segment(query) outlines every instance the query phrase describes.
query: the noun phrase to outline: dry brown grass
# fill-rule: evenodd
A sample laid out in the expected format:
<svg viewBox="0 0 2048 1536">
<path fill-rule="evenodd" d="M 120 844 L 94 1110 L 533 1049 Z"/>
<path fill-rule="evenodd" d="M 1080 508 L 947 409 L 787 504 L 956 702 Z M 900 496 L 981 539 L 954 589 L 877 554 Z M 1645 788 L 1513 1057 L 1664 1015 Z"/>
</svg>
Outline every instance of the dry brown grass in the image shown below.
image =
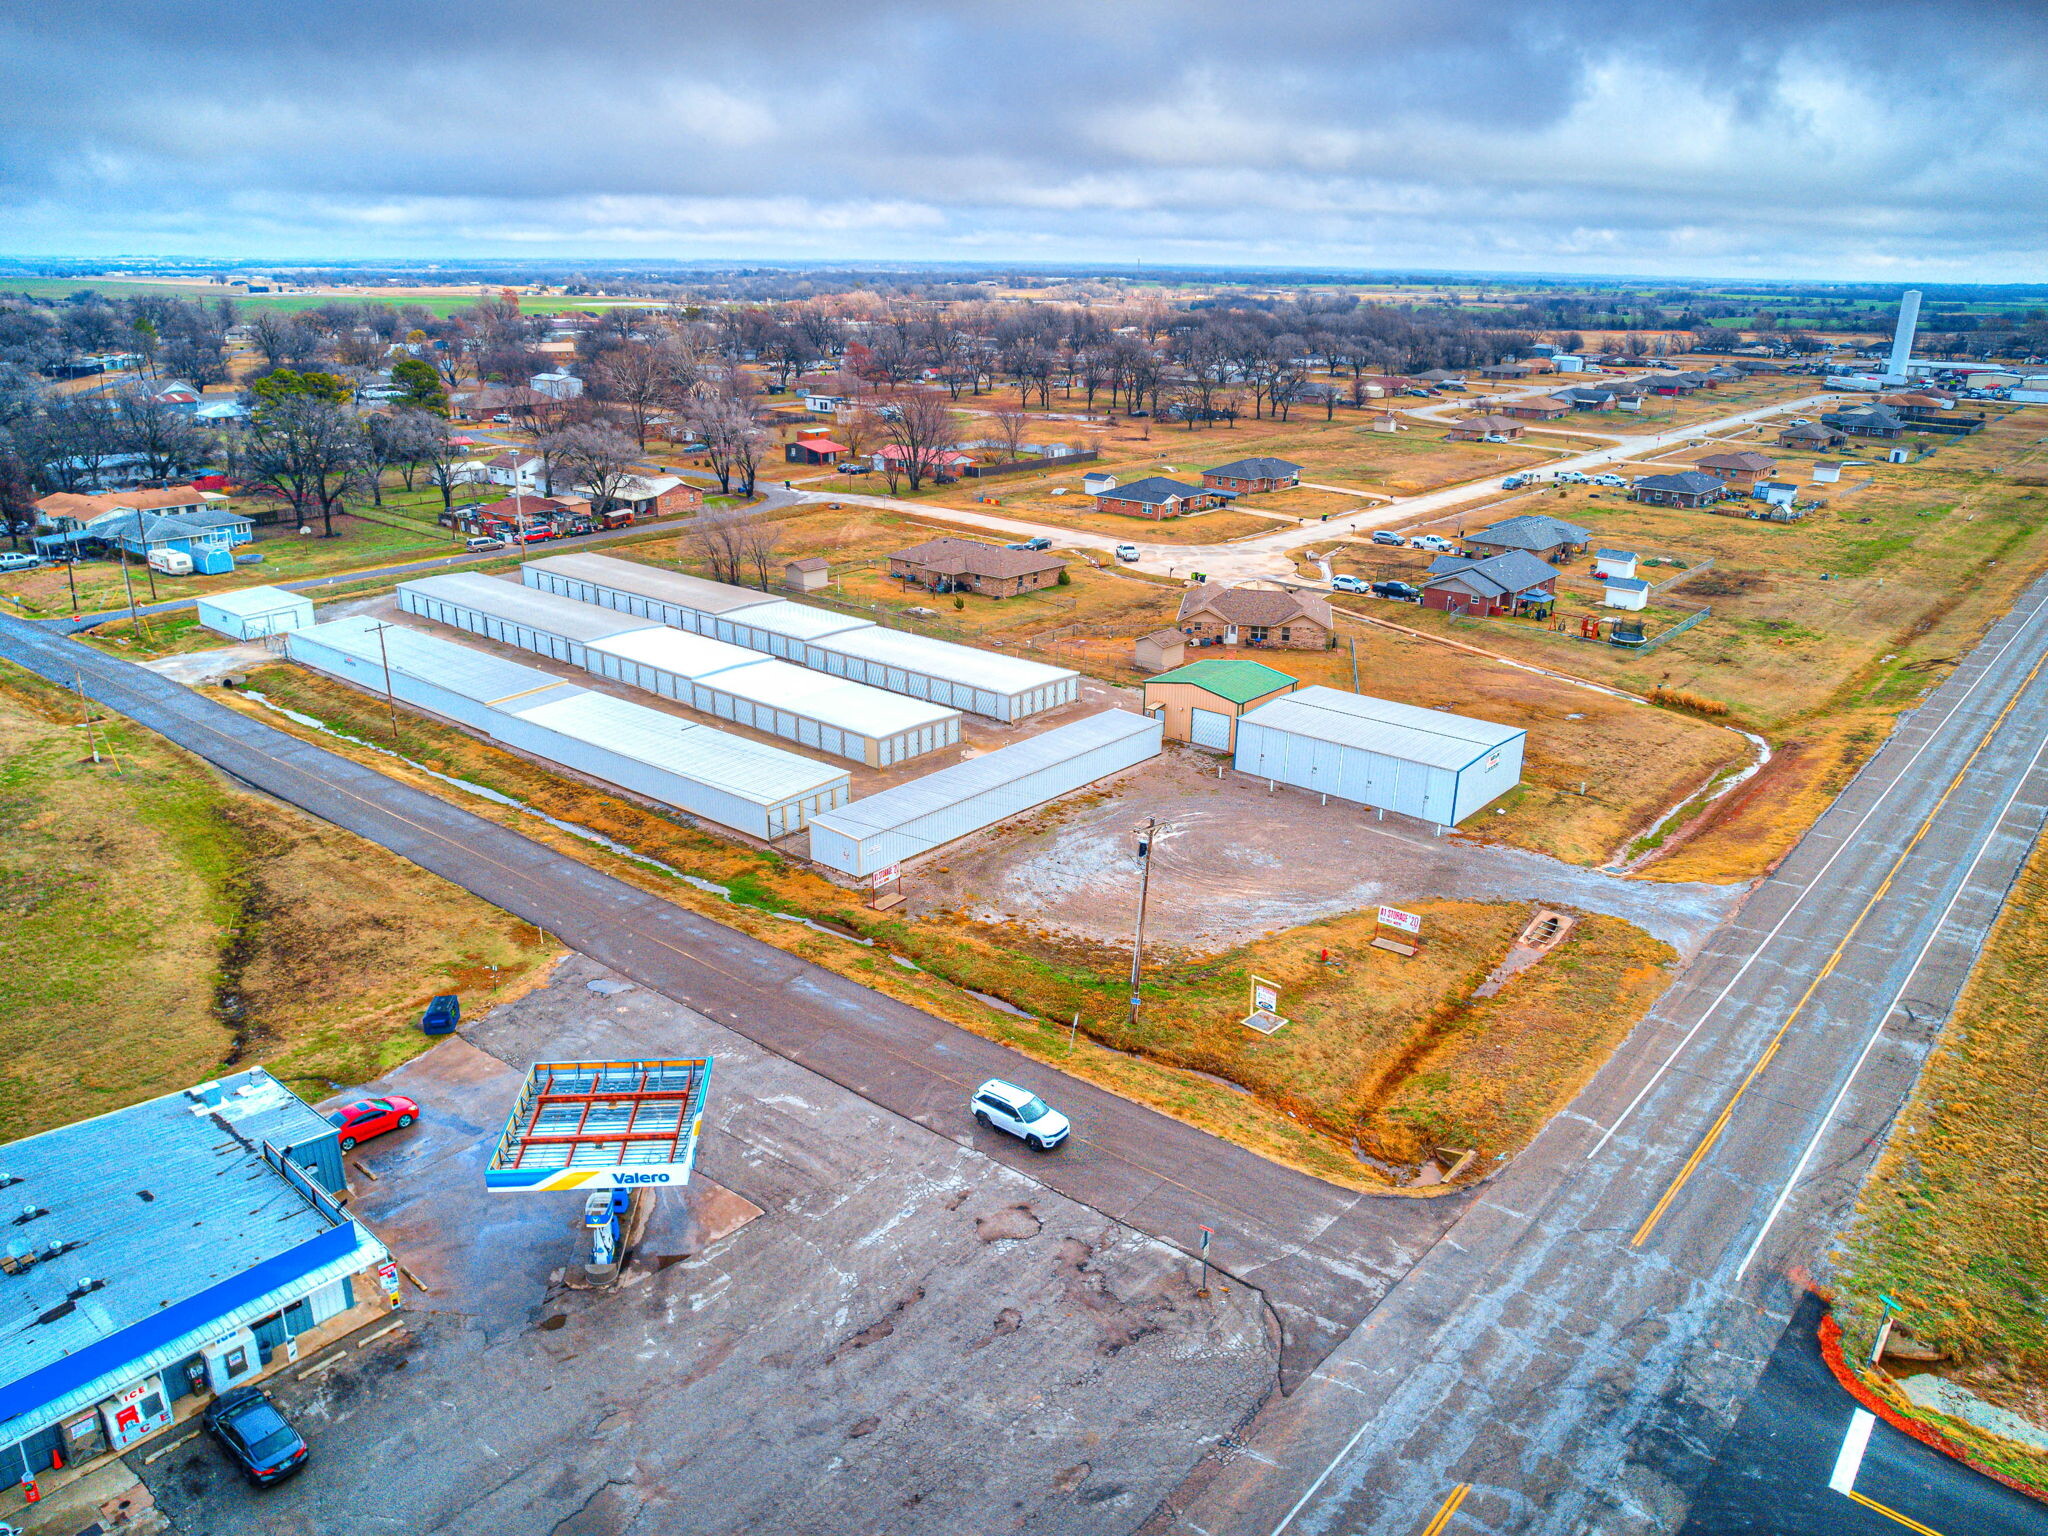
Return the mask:
<svg viewBox="0 0 2048 1536">
<path fill-rule="evenodd" d="M 494 963 L 507 994 L 528 981 L 554 951 L 530 928 L 383 850 L 286 808 L 226 786 L 211 771 L 147 731 L 114 717 L 96 731 L 115 757 L 94 767 L 75 710 L 59 692 L 9 667 L 0 678 L 0 818 L 0 884 L 11 920 L 0 931 L 0 1136 L 26 1134 L 202 1080 L 235 1063 L 261 1060 L 314 1095 L 372 1077 L 425 1044 L 411 1025 L 427 995 L 463 985 L 475 999 Z"/>
<path fill-rule="evenodd" d="M 2048 1093 L 2040 1065 L 2048 1053 L 2048 1000 L 2040 981 L 2048 956 L 2048 844 L 2036 846 L 1880 1162 L 1866 1182 L 1841 1265 L 1836 1309 L 1853 1348 L 1866 1358 L 1887 1294 L 1902 1304 L 1902 1322 L 1916 1338 L 1945 1350 L 1972 1389 L 2048 1423 L 2048 1185 L 2040 1176 L 2042 1149 L 2048 1138 Z M 2033 1475 L 2048 1471 L 2048 1458 L 2034 1458 Z"/>
</svg>

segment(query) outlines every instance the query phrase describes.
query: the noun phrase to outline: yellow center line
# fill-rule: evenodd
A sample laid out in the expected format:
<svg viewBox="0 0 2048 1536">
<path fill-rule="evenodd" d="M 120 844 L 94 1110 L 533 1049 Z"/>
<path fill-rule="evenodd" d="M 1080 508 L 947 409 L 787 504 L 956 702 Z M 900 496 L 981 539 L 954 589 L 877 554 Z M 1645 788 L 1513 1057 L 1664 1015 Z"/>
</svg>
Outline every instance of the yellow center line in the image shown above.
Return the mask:
<svg viewBox="0 0 2048 1536">
<path fill-rule="evenodd" d="M 1669 1186 L 1632 1237 L 1629 1246 L 1638 1248 L 1646 1241 L 1723 1133 L 1743 1096 L 1776 1055 L 1788 1033 L 1822 984 L 1835 968 L 1873 910 L 1887 894 L 1901 868 L 1924 839 L 1947 802 L 2048 661 L 2048 653 L 2037 661 L 1988 727 L 1856 917 L 1851 926 L 1797 1000 L 1768 1045 Z"/>
<path fill-rule="evenodd" d="M 1923 1536 L 1941 1536 L 1940 1532 L 1857 1492 L 1848 1489 L 1846 1496 L 1853 1501 Z"/>
<path fill-rule="evenodd" d="M 1421 1536 L 1439 1536 L 1459 1507 L 1470 1490 L 1471 1484 L 1459 1484 L 1452 1491 L 1424 1529 Z"/>
</svg>

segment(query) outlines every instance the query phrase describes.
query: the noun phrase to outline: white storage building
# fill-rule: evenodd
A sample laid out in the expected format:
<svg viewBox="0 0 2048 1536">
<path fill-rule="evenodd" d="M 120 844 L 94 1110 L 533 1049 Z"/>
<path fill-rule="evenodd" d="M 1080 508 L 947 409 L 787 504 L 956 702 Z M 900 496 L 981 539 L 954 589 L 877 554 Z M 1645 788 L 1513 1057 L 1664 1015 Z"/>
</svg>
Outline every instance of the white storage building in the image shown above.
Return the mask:
<svg viewBox="0 0 2048 1536">
<path fill-rule="evenodd" d="M 1075 701 L 1080 681 L 1073 670 L 900 631 L 871 626 L 813 640 L 805 646 L 804 664 L 841 677 L 1004 721 L 1014 721 Z"/>
<path fill-rule="evenodd" d="M 858 879 L 973 833 L 1159 754 L 1163 727 L 1157 718 L 1126 711 L 1107 710 L 875 794 L 813 818 L 809 834 L 812 859 Z"/>
<path fill-rule="evenodd" d="M 1247 774 L 1446 825 L 1454 825 L 1519 784 L 1526 734 L 1521 729 L 1313 685 L 1254 708 L 1239 718 L 1233 766 Z"/>
<path fill-rule="evenodd" d="M 246 640 L 308 627 L 314 623 L 312 602 L 302 595 L 274 586 L 259 586 L 212 594 L 197 599 L 197 621 L 204 627 L 236 639 Z"/>
<path fill-rule="evenodd" d="M 845 770 L 565 682 L 557 676 L 436 636 L 355 616 L 289 634 L 287 654 L 304 665 L 380 694 L 388 687 L 383 659 L 389 657 L 388 686 L 394 698 L 478 730 L 494 739 L 703 818 L 765 840 L 800 830 L 813 813 L 847 803 L 851 784 Z"/>
<path fill-rule="evenodd" d="M 652 626 L 649 621 L 491 577 L 470 573 L 458 573 L 399 583 L 395 592 L 400 610 L 579 666 L 588 667 L 586 648 L 590 642 Z"/>
<path fill-rule="evenodd" d="M 588 670 L 672 699 L 709 714 L 875 767 L 884 767 L 958 743 L 961 720 L 957 711 L 842 680 L 702 635 L 662 627 L 644 629 L 589 643 L 585 649 Z"/>
<path fill-rule="evenodd" d="M 372 692 L 389 694 L 400 701 L 489 734 L 505 712 L 584 691 L 552 674 L 434 635 L 359 616 L 334 620 L 290 633 L 285 640 L 289 659 Z M 388 681 L 383 663 L 387 655 L 390 664 Z"/>
<path fill-rule="evenodd" d="M 801 829 L 813 815 L 846 804 L 851 790 L 846 771 L 606 694 L 577 689 L 571 696 L 529 704 L 502 719 L 492 733 L 502 742 L 767 841 Z"/>
<path fill-rule="evenodd" d="M 748 589 L 598 555 L 574 554 L 534 560 L 522 567 L 522 579 L 531 587 L 654 619 L 677 628 L 722 639 L 875 687 L 1010 722 L 1069 703 L 1078 697 L 1079 678 L 1072 670 L 896 630 Z"/>
<path fill-rule="evenodd" d="M 694 633 L 715 634 L 707 621 L 720 615 L 783 601 L 771 594 L 603 555 L 576 553 L 531 560 L 521 567 L 521 580 L 529 587 L 630 614 Z"/>
</svg>

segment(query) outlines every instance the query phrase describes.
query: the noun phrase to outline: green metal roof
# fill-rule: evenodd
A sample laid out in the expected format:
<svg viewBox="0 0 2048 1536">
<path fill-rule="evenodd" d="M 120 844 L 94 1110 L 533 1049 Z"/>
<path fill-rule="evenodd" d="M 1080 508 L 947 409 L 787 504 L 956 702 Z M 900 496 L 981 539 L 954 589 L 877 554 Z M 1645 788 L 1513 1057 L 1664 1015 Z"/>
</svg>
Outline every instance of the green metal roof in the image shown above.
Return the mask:
<svg viewBox="0 0 2048 1536">
<path fill-rule="evenodd" d="M 1195 661 L 1149 679 L 1147 683 L 1187 683 L 1241 705 L 1297 683 L 1298 679 L 1257 662 L 1241 659 L 1212 659 Z"/>
</svg>

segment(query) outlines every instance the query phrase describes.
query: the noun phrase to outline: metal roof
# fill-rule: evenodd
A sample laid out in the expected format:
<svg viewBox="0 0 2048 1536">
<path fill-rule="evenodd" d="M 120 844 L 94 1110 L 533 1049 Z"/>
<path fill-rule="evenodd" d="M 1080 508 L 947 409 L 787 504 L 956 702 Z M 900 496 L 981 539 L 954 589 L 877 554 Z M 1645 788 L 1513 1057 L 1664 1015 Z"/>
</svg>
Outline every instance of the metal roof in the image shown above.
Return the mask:
<svg viewBox="0 0 2048 1536">
<path fill-rule="evenodd" d="M 1610 549 L 1599 549 L 1594 552 L 1597 559 L 1609 560 L 1634 560 L 1640 557 L 1633 551 Z"/>
<path fill-rule="evenodd" d="M 728 615 L 731 623 L 742 624 L 800 641 L 808 641 L 859 629 L 875 627 L 872 622 L 789 601 L 779 601 L 751 607 Z"/>
<path fill-rule="evenodd" d="M 1196 661 L 1148 679 L 1146 685 L 1166 683 L 1190 684 L 1234 703 L 1245 704 L 1298 682 L 1294 677 L 1262 664 L 1245 659 L 1206 659 Z"/>
<path fill-rule="evenodd" d="M 724 732 L 624 699 L 589 691 L 509 711 L 537 726 L 622 756 L 696 781 L 755 804 L 770 806 L 801 799 L 848 783 L 848 774 L 806 757 Z"/>
<path fill-rule="evenodd" d="M 905 825 L 1102 746 L 1156 730 L 1156 722 L 1132 711 L 1109 709 L 813 816 L 812 823 L 857 840 Z"/>
<path fill-rule="evenodd" d="M 41 1406 L 13 1402 L 7 1387 L 340 1226 L 266 1162 L 259 1149 L 266 1139 L 281 1150 L 332 1131 L 325 1121 L 261 1068 L 220 1080 L 214 1105 L 176 1092 L 0 1147 L 9 1205 L 48 1212 L 7 1227 L 0 1243 L 16 1272 L 0 1274 L 0 1313 L 8 1319 L 0 1363 L 0 1418 Z M 53 1243 L 67 1251 L 22 1265 L 24 1256 L 47 1253 Z"/>
<path fill-rule="evenodd" d="M 664 626 L 634 631 L 591 643 L 590 650 L 642 663 L 692 680 L 708 678 L 738 668 L 759 665 L 770 659 L 763 653 L 712 638 Z"/>
<path fill-rule="evenodd" d="M 1526 731 L 1486 721 L 1314 685 L 1249 710 L 1241 720 L 1302 736 L 1453 771 L 1464 768 L 1494 750 L 1526 735 Z"/>
<path fill-rule="evenodd" d="M 411 592 L 570 640 L 586 642 L 649 627 L 650 620 L 499 579 L 472 573 L 457 573 L 398 583 L 398 593 Z"/>
<path fill-rule="evenodd" d="M 758 665 L 716 674 L 703 681 L 707 688 L 776 708 L 864 737 L 885 737 L 959 718 L 958 710 L 840 678 L 770 657 Z"/>
<path fill-rule="evenodd" d="M 392 672 L 415 678 L 478 702 L 499 703 L 556 688 L 574 687 L 558 676 L 440 636 L 355 615 L 288 632 L 287 647 L 309 640 L 380 669 L 387 654 Z"/>
<path fill-rule="evenodd" d="M 527 567 L 708 613 L 719 613 L 779 601 L 771 594 L 635 562 L 597 554 L 573 553 L 527 561 Z"/>
<path fill-rule="evenodd" d="M 858 658 L 1000 694 L 1019 694 L 1077 676 L 1073 670 L 878 626 L 871 626 L 811 642 L 817 649 Z"/>
<path fill-rule="evenodd" d="M 1650 582 L 1637 578 L 1608 576 L 1600 578 L 1605 586 L 1611 590 L 1649 592 Z"/>
<path fill-rule="evenodd" d="M 274 586 L 260 585 L 247 588 L 204 594 L 198 599 L 198 603 L 242 617 L 264 616 L 302 605 L 310 607 L 310 600 L 301 594 Z"/>
</svg>

